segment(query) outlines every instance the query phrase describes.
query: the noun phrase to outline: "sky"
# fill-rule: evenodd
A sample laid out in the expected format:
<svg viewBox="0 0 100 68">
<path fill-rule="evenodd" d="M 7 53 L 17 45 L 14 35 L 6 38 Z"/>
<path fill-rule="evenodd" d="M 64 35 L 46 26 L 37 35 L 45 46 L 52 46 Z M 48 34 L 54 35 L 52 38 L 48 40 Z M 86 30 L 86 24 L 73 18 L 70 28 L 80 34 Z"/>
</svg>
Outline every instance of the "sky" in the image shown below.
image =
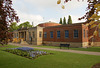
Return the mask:
<svg viewBox="0 0 100 68">
<path fill-rule="evenodd" d="M 64 19 L 62 18 L 66 17 L 66 22 L 68 19 L 69 14 L 72 18 L 72 22 L 75 23 L 85 22 L 85 20 L 78 20 L 78 18 L 83 17 L 81 16 L 85 15 L 86 11 L 86 9 L 88 2 L 87 4 L 86 0 L 83 2 L 80 0 L 80 2 L 76 1 L 78 0 L 73 0 L 65 4 L 64 4 L 64 0 L 61 0 L 61 4 L 58 5 L 57 2 L 57 0 L 12 0 L 13 4 L 12 6 L 16 12 L 19 17 L 20 21 L 18 24 L 28 21 L 29 21 L 31 25 L 33 21 L 35 27 L 37 25 L 40 23 L 42 23 L 50 21 L 54 22 L 59 23 L 60 18 Z M 65 9 L 62 9 L 61 7 L 63 4 L 65 7 Z"/>
</svg>

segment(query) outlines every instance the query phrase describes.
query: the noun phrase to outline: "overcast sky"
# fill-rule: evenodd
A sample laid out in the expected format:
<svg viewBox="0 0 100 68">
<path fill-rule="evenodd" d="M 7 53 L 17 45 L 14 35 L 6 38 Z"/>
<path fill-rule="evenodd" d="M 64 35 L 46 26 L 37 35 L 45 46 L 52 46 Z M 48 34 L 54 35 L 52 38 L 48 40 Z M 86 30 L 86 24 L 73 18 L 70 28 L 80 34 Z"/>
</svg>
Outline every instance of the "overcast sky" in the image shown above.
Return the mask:
<svg viewBox="0 0 100 68">
<path fill-rule="evenodd" d="M 83 2 L 77 2 L 77 0 L 73 0 L 70 2 L 65 4 L 63 3 L 64 1 L 65 0 L 62 0 L 62 2 L 59 6 L 57 3 L 57 0 L 12 0 L 13 2 L 13 7 L 18 15 L 20 19 L 20 22 L 18 24 L 22 23 L 26 21 L 29 21 L 30 23 L 34 22 L 34 25 L 38 25 L 37 24 L 46 22 L 51 21 L 58 23 L 59 23 L 59 19 L 65 17 L 66 17 L 66 21 L 67 20 L 69 15 L 71 15 L 73 23 L 85 22 L 84 21 L 86 20 L 83 20 L 79 21 L 78 18 L 83 16 L 86 12 L 87 3 L 86 0 Z M 66 5 L 65 6 L 65 9 L 63 9 L 61 8 L 62 4 Z"/>
</svg>

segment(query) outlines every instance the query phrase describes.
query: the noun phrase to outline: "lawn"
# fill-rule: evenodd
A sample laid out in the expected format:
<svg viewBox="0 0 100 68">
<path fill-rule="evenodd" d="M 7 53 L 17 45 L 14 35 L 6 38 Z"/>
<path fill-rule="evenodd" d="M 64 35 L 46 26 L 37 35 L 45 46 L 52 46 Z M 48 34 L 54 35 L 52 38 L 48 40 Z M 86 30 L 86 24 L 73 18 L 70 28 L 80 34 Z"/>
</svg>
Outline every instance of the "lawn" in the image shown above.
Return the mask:
<svg viewBox="0 0 100 68">
<path fill-rule="evenodd" d="M 69 49 L 74 50 L 86 51 L 99 52 L 100 52 L 100 47 L 96 47 L 84 48 L 72 48 L 70 47 Z M 42 45 L 40 46 L 34 46 L 32 47 L 37 47 L 50 48 L 54 48 L 59 49 L 61 47 L 57 46 L 48 46 L 44 45 L 46 46 Z M 62 47 L 62 49 L 68 49 L 67 47 Z"/>
<path fill-rule="evenodd" d="M 97 63 L 100 63 L 100 56 L 88 55 L 82 54 L 70 53 L 64 52 L 52 51 L 44 50 L 51 53 L 55 53 L 51 55 L 49 55 L 41 56 L 33 60 L 26 58 L 13 54 L 3 51 L 1 51 L 7 48 L 14 48 L 17 46 L 13 46 L 9 45 L 8 47 L 0 47 L 0 68 L 91 68 L 91 66 Z M 42 51 L 44 51 L 43 49 Z"/>
</svg>

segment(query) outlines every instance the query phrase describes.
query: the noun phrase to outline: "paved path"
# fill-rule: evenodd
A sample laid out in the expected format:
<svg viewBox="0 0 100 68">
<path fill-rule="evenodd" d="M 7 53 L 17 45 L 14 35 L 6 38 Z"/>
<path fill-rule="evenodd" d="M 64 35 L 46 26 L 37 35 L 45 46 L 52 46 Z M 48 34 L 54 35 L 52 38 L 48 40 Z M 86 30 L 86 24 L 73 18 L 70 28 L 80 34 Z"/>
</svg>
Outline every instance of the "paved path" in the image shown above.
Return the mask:
<svg viewBox="0 0 100 68">
<path fill-rule="evenodd" d="M 37 47 L 33 47 L 30 45 L 25 45 L 13 43 L 9 43 L 9 44 L 17 46 L 26 47 L 30 47 L 38 49 L 50 50 L 55 51 L 68 52 L 76 53 L 83 54 L 93 55 L 97 55 L 100 56 L 100 52 L 94 52 L 84 51 L 72 50 L 68 49 L 70 50 L 60 49 L 49 48 Z"/>
</svg>

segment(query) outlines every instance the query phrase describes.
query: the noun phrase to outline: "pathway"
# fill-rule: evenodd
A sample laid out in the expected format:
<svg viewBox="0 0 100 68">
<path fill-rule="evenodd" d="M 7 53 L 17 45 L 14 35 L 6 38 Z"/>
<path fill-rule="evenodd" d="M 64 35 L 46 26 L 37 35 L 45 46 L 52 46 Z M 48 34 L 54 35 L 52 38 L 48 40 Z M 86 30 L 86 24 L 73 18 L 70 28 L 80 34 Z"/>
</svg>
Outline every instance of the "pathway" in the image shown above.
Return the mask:
<svg viewBox="0 0 100 68">
<path fill-rule="evenodd" d="M 13 43 L 9 43 L 9 44 L 17 46 L 25 47 L 29 47 L 39 49 L 50 50 L 55 51 L 68 52 L 76 53 L 83 54 L 93 55 L 97 55 L 100 56 L 100 52 L 94 52 L 84 51 L 72 50 L 68 49 L 70 50 L 60 49 L 49 48 L 37 47 L 33 47 L 30 45 L 25 45 Z"/>
</svg>

